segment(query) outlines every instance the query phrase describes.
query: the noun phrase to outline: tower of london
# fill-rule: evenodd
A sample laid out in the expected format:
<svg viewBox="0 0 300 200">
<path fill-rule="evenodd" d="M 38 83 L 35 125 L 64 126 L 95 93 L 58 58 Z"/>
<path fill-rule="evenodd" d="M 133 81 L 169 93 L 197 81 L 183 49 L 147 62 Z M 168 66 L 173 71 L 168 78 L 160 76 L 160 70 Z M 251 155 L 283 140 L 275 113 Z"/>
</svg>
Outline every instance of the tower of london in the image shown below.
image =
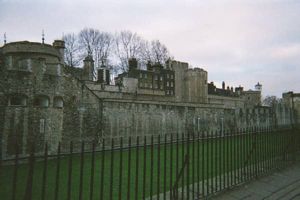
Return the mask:
<svg viewBox="0 0 300 200">
<path fill-rule="evenodd" d="M 105 65 L 95 70 L 93 58 L 90 54 L 84 59 L 82 68 L 75 68 L 66 65 L 64 61 L 64 40 L 55 40 L 52 45 L 41 43 L 24 41 L 8 43 L 0 48 L 0 135 L 1 139 L 0 154 L 3 158 L 14 154 L 15 148 L 12 147 L 17 144 L 21 147 L 20 154 L 28 154 L 28 144 L 33 141 L 37 144 L 37 150 L 42 150 L 46 142 L 54 152 L 59 142 L 63 143 L 71 141 L 98 141 L 102 138 L 115 138 L 131 136 L 144 136 L 172 134 L 184 134 L 188 132 L 212 134 L 216 131 L 249 127 L 290 126 L 297 121 L 294 109 L 295 104 L 290 102 L 291 92 L 284 95 L 286 103 L 282 103 L 276 110 L 262 105 L 261 100 L 262 85 L 258 82 L 253 90 L 246 90 L 241 86 L 235 88 L 228 86 L 223 81 L 222 88 L 217 88 L 213 82 L 208 82 L 208 72 L 201 68 L 191 68 L 188 63 L 168 59 L 166 63 L 147 64 L 147 69 L 139 69 L 137 60 L 133 57 L 129 61 L 129 70 L 117 76 L 111 85 L 110 72 Z"/>
</svg>

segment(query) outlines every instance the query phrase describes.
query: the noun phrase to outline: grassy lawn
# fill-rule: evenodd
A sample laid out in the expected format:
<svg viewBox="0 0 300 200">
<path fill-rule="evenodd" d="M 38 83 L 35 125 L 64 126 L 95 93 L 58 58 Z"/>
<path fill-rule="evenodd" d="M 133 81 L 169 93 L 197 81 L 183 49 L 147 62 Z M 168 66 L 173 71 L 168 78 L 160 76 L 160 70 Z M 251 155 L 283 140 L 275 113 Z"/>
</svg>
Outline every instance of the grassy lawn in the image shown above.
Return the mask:
<svg viewBox="0 0 300 200">
<path fill-rule="evenodd" d="M 177 176 L 184 163 L 184 156 L 189 154 L 189 163 L 185 166 L 183 176 L 179 180 L 179 188 L 183 185 L 195 183 L 195 190 L 201 189 L 201 184 L 197 184 L 203 180 L 230 172 L 243 167 L 247 171 L 254 173 L 253 164 L 276 157 L 282 156 L 290 141 L 288 137 L 284 137 L 283 133 L 267 134 L 260 134 L 256 136 L 250 135 L 246 135 L 209 139 L 191 141 L 187 144 L 182 142 L 165 145 L 153 146 L 153 150 L 148 145 L 145 152 L 144 147 L 132 147 L 130 154 L 128 150 L 120 151 L 116 150 L 112 152 L 108 151 L 95 153 L 94 168 L 93 194 L 92 199 L 99 199 L 101 192 L 101 187 L 103 187 L 103 199 L 109 199 L 111 193 L 113 199 L 118 199 L 121 193 L 122 199 L 136 199 L 142 199 L 143 195 L 143 187 L 145 192 L 146 197 L 169 190 L 174 184 Z M 14 166 L 2 166 L 1 170 L 0 189 L 0 195 L 1 199 L 11 199 L 13 184 L 13 175 L 15 170 Z M 69 156 L 65 156 L 60 159 L 58 190 L 58 199 L 67 199 L 69 166 Z M 92 158 L 91 153 L 85 153 L 84 156 L 82 187 L 82 199 L 90 199 Z M 47 166 L 47 177 L 45 186 L 46 190 L 46 199 L 55 199 L 55 193 L 57 162 L 57 159 L 49 159 Z M 71 199 L 79 199 L 80 183 L 80 168 L 81 164 L 80 155 L 72 155 Z M 34 162 L 33 191 L 33 199 L 41 199 L 43 182 L 44 161 Z M 25 191 L 28 172 L 28 164 L 20 164 L 17 171 L 16 194 L 16 199 L 23 199 Z M 213 184 L 223 184 L 224 180 L 219 176 L 221 181 Z M 102 175 L 102 160 L 104 160 L 103 176 Z M 228 180 L 232 185 L 236 179 Z M 258 164 L 262 167 L 268 167 L 268 165 Z M 144 155 L 146 155 L 145 164 L 144 163 Z M 276 159 L 272 165 L 276 165 Z M 232 176 L 238 176 L 242 174 L 236 174 Z"/>
</svg>

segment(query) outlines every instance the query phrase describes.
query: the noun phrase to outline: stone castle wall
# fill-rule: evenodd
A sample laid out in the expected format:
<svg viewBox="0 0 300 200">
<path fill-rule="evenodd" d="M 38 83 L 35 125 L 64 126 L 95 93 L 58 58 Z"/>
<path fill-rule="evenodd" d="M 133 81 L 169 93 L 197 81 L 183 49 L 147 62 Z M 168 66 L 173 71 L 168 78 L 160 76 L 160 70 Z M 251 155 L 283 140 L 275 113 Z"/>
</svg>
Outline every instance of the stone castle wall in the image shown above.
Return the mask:
<svg viewBox="0 0 300 200">
<path fill-rule="evenodd" d="M 258 126 L 262 127 L 288 125 L 292 123 L 293 112 L 283 105 L 274 109 L 258 106 L 247 109 L 240 98 L 226 98 L 207 94 L 207 72 L 200 69 L 188 70 L 188 63 L 173 61 L 171 66 L 175 73 L 175 96 L 165 96 L 161 94 L 153 94 L 150 90 L 142 89 L 132 90 L 115 86 L 101 85 L 91 81 L 83 81 L 70 74 L 65 66 L 61 63 L 60 53 L 49 45 L 24 42 L 19 43 L 3 46 L 0 53 L 0 154 L 1 158 L 9 158 L 15 154 L 17 143 L 21 155 L 28 154 L 32 141 L 36 143 L 36 151 L 41 153 L 47 142 L 50 153 L 55 152 L 60 142 L 66 148 L 72 140 L 77 144 L 81 141 L 95 141 L 100 143 L 103 138 L 107 139 L 132 136 L 147 136 L 194 133 L 199 134 L 213 134 L 217 131 L 225 131 L 252 126 Z M 129 80 L 128 85 L 137 85 L 136 80 Z"/>
</svg>

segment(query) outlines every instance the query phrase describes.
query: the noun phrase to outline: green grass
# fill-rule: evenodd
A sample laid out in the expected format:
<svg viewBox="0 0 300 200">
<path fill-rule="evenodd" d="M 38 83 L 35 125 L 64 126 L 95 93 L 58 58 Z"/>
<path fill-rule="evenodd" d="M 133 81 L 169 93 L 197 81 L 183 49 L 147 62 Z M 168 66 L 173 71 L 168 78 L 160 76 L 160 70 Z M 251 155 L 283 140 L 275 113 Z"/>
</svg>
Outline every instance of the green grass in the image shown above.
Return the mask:
<svg viewBox="0 0 300 200">
<path fill-rule="evenodd" d="M 118 199 L 119 193 L 119 182 L 122 182 L 121 194 L 123 199 L 127 199 L 128 191 L 129 186 L 129 191 L 130 199 L 134 199 L 137 192 L 137 199 L 142 199 L 143 187 L 144 168 L 146 166 L 145 181 L 145 191 L 146 197 L 150 197 L 150 184 L 152 179 L 152 195 L 163 192 L 166 184 L 166 192 L 174 185 L 177 173 L 176 169 L 180 170 L 183 166 L 184 157 L 189 150 L 189 164 L 185 167 L 183 179 L 181 178 L 179 182 L 179 187 L 186 185 L 189 178 L 189 185 L 194 181 L 196 190 L 199 182 L 219 175 L 225 174 L 240 168 L 245 167 L 245 171 L 249 170 L 253 174 L 255 170 L 252 166 L 258 162 L 260 167 L 270 167 L 275 166 L 277 161 L 274 159 L 273 166 L 260 162 L 272 158 L 282 158 L 284 151 L 289 149 L 290 138 L 283 135 L 285 133 L 275 133 L 273 134 L 261 134 L 254 137 L 253 135 L 243 136 L 237 136 L 215 139 L 189 141 L 189 145 L 183 143 L 168 145 L 160 144 L 160 151 L 156 145 L 153 149 L 153 160 L 151 160 L 151 149 L 149 145 L 146 150 L 146 165 L 144 166 L 144 148 L 131 148 L 130 177 L 128 176 L 129 152 L 124 150 L 121 152 L 118 150 L 113 152 L 113 168 L 111 168 L 111 161 L 112 155 L 110 151 L 107 151 L 103 154 L 99 152 L 95 154 L 93 199 L 99 199 L 101 188 L 101 168 L 102 160 L 104 157 L 103 195 L 104 199 L 109 199 L 110 192 L 112 183 L 112 191 L 113 199 Z M 10 199 L 12 194 L 14 166 L 2 166 L 1 170 L 0 189 L 0 195 L 1 199 Z M 60 158 L 60 169 L 58 199 L 67 199 L 69 164 L 69 156 Z M 57 159 L 52 159 L 48 161 L 47 169 L 46 192 L 46 199 L 54 199 L 56 177 Z M 72 172 L 71 199 L 79 199 L 80 172 L 80 155 L 73 155 Z M 83 199 L 89 199 L 90 195 L 90 184 L 92 160 L 91 153 L 84 153 L 83 181 Z M 41 199 L 44 161 L 34 162 L 33 193 L 33 199 Z M 16 199 L 23 199 L 26 186 L 26 181 L 28 174 L 28 164 L 19 164 L 17 172 L 17 182 Z M 120 172 L 120 157 L 122 154 L 122 179 L 119 178 Z M 136 172 L 137 154 L 138 156 L 138 174 Z M 253 141 L 256 141 L 256 149 L 253 148 Z M 234 184 L 234 180 L 229 180 L 229 184 Z M 153 173 L 150 172 L 151 165 L 153 165 Z M 111 170 L 113 170 L 113 176 L 111 179 Z M 166 173 L 166 181 L 164 178 L 164 173 Z M 136 185 L 136 178 L 138 176 L 138 182 Z M 222 185 L 224 180 L 221 177 Z M 178 155 L 178 163 L 177 160 L 176 155 Z"/>
</svg>

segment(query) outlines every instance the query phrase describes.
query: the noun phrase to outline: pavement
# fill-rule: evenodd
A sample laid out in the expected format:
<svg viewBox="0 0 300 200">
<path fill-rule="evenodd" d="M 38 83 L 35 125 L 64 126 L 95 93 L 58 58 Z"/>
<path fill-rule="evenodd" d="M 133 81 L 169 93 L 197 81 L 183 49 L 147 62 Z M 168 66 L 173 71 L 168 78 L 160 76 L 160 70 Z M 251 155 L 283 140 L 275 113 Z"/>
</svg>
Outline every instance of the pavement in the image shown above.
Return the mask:
<svg viewBox="0 0 300 200">
<path fill-rule="evenodd" d="M 256 179 L 252 181 L 233 188 L 211 197 L 208 199 L 217 200 L 277 200 L 300 200 L 300 161 L 296 161 L 296 163 L 280 171 L 277 171 L 272 174 L 271 175 Z"/>
</svg>

